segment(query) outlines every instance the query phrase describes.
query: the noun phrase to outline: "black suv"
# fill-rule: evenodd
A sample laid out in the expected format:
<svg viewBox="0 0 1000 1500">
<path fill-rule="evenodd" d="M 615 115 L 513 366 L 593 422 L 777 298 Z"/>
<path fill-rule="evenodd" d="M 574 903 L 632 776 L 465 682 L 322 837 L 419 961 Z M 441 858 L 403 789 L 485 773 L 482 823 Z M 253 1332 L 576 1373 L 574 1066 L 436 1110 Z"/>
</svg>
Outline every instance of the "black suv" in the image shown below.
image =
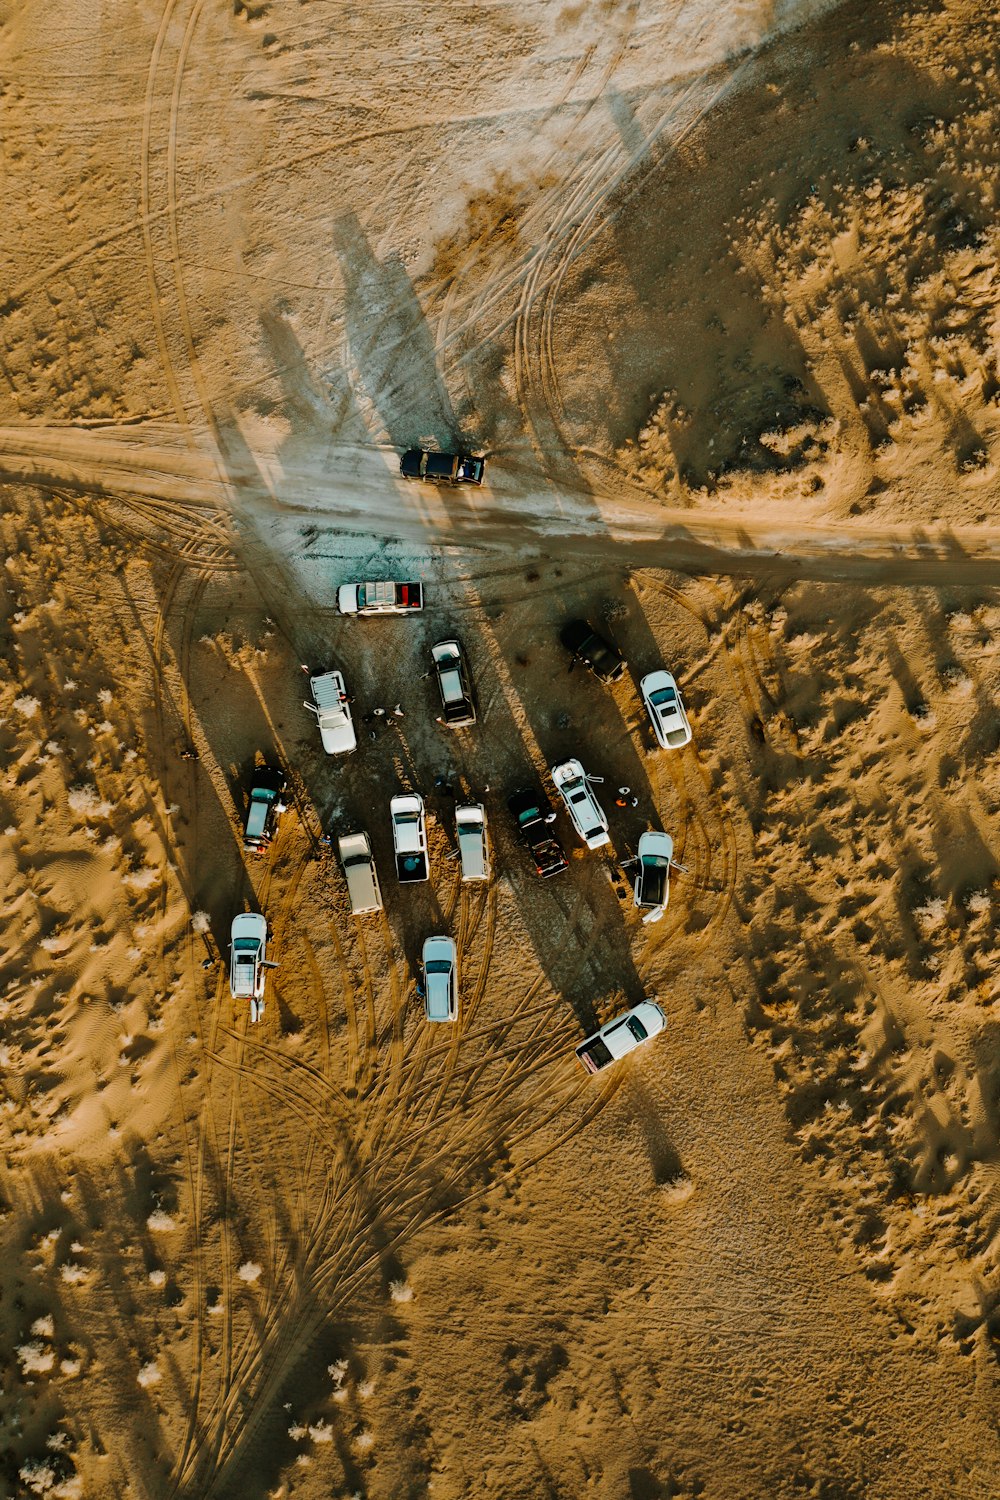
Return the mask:
<svg viewBox="0 0 1000 1500">
<path fill-rule="evenodd" d="M 485 458 L 471 455 L 441 453 L 415 448 L 405 451 L 400 464 L 400 472 L 403 478 L 439 483 L 458 484 L 464 483 L 482 485 L 485 469 Z"/>
<path fill-rule="evenodd" d="M 521 839 L 533 857 L 537 873 L 545 878 L 567 869 L 567 863 L 562 849 L 550 829 L 556 815 L 543 793 L 529 790 L 522 790 L 509 797 L 507 806 L 515 822 Z"/>
<path fill-rule="evenodd" d="M 603 683 L 618 681 L 624 672 L 625 662 L 619 651 L 584 620 L 576 619 L 568 622 L 560 633 L 561 644 L 570 652 L 574 659 L 585 662 Z"/>
<path fill-rule="evenodd" d="M 282 770 L 260 765 L 254 771 L 244 831 L 244 849 L 251 852 L 264 852 L 275 834 L 278 817 L 287 809 L 283 799 L 286 788 L 286 778 Z"/>
</svg>

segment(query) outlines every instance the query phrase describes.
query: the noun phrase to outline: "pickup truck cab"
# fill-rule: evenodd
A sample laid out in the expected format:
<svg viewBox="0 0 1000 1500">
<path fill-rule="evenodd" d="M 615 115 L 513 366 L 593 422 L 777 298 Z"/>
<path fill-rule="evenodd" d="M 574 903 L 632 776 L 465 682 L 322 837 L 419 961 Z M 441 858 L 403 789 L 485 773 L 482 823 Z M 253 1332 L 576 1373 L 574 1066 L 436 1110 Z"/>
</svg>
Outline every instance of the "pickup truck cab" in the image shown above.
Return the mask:
<svg viewBox="0 0 1000 1500">
<path fill-rule="evenodd" d="M 520 837 L 531 855 L 538 875 L 548 877 L 566 870 L 567 864 L 563 850 L 550 829 L 557 816 L 542 791 L 520 790 L 508 799 L 508 809 L 515 823 Z"/>
<path fill-rule="evenodd" d="M 425 814 L 423 800 L 418 794 L 409 793 L 397 795 L 391 799 L 390 808 L 397 877 L 403 883 L 423 881 L 429 879 Z"/>
<path fill-rule="evenodd" d="M 439 483 L 456 484 L 469 483 L 482 485 L 485 469 L 485 459 L 480 456 L 447 453 L 411 448 L 403 454 L 400 465 L 401 476 L 407 479 Z"/>
<path fill-rule="evenodd" d="M 588 1072 L 595 1073 L 610 1065 L 665 1028 L 666 1018 L 660 1006 L 651 1000 L 646 1000 L 609 1022 L 575 1049 L 577 1057 Z"/>
<path fill-rule="evenodd" d="M 408 614 L 423 609 L 422 585 L 418 582 L 402 582 L 381 581 L 343 584 L 338 587 L 338 611 L 342 614 L 352 616 L 367 616 L 393 614 Z"/>
<path fill-rule="evenodd" d="M 486 815 L 484 805 L 476 803 L 457 806 L 455 812 L 457 837 L 460 857 L 461 877 L 463 881 L 488 881 L 490 874 Z"/>
<path fill-rule="evenodd" d="M 338 850 L 347 885 L 352 914 L 359 915 L 380 911 L 382 907 L 382 899 L 374 860 L 368 835 L 362 831 L 339 836 Z"/>
</svg>

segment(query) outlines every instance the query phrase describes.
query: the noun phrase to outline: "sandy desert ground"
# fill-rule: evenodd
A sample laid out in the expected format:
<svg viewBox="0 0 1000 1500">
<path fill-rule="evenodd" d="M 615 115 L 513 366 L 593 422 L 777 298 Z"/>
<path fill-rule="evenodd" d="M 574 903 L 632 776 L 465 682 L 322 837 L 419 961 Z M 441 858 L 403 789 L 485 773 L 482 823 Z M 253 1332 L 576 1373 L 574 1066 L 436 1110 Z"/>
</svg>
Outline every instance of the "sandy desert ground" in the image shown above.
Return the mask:
<svg viewBox="0 0 1000 1500">
<path fill-rule="evenodd" d="M 998 40 L 993 15 L 969 0 L 533 0 L 370 0 L 132 0 L 96 6 L 0 2 L 2 137 L 0 728 L 0 1129 L 0 1495 L 49 1497 L 558 1500 L 992 1500 L 1000 1491 L 1000 978 L 995 951 L 1000 899 L 1000 462 Z M 570 753 L 639 802 L 611 813 L 612 851 L 573 850 L 565 875 L 538 881 L 505 818 L 507 794 Z M 406 711 L 342 763 L 326 758 L 303 702 L 303 666 L 343 668 L 360 714 L 399 702 Z M 230 1000 L 224 961 L 233 914 L 265 911 L 278 961 L 259 1026 Z M 594 1079 L 572 1057 L 586 1032 L 648 993 L 668 1012 L 666 1035 Z M 682 863 L 663 922 L 640 924 L 621 868 L 647 826 L 671 831 Z M 481 715 L 474 731 L 436 725 L 428 644 L 455 632 L 468 647 Z M 432 880 L 415 892 L 390 879 L 389 797 L 416 788 L 429 805 Z M 416 441 L 489 453 L 483 490 L 441 492 L 397 479 L 398 452 Z M 381 576 L 422 580 L 428 604 L 420 618 L 359 623 L 336 615 L 337 583 Z M 427 1027 L 414 980 L 429 931 L 454 935 L 462 974 L 459 1025 Z M 241 818 L 258 757 L 289 768 L 293 802 L 267 855 L 244 856 Z M 355 919 L 324 832 L 366 826 L 382 873 L 385 913 Z M 692 716 L 694 744 L 670 755 L 654 748 L 636 683 L 661 663 L 677 672 Z M 439 777 L 486 802 L 495 879 L 463 887 L 454 859 L 453 808 Z M 566 665 L 559 625 L 582 613 L 615 637 L 630 667 L 613 689 Z"/>
</svg>

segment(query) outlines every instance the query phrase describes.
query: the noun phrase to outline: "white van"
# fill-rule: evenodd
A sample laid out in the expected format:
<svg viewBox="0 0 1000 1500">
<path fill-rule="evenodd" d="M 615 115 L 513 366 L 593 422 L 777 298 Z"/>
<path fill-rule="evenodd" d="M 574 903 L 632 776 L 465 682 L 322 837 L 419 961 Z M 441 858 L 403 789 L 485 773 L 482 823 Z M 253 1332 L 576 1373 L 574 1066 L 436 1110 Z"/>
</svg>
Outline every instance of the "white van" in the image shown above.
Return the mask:
<svg viewBox="0 0 1000 1500">
<path fill-rule="evenodd" d="M 461 866 L 461 877 L 463 881 L 487 881 L 490 875 L 485 810 L 482 804 L 468 804 L 456 808 L 456 824 Z"/>
<path fill-rule="evenodd" d="M 346 880 L 352 913 L 358 915 L 381 910 L 383 905 L 376 870 L 369 839 L 365 832 L 345 834 L 338 839 L 339 854 Z"/>
</svg>

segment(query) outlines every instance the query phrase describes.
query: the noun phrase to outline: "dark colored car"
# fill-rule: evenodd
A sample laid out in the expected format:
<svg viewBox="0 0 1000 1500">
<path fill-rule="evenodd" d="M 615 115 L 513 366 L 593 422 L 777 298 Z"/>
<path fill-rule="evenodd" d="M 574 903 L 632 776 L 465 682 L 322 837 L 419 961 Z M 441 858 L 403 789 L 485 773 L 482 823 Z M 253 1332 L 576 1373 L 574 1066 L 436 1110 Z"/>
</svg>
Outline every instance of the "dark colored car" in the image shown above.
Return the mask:
<svg viewBox="0 0 1000 1500">
<path fill-rule="evenodd" d="M 244 836 L 244 849 L 253 852 L 265 851 L 275 833 L 278 818 L 286 809 L 284 798 L 286 787 L 286 777 L 282 771 L 266 766 L 255 767 L 246 818 Z"/>
<path fill-rule="evenodd" d="M 585 662 L 600 680 L 605 683 L 616 681 L 623 675 L 625 664 L 620 652 L 585 621 L 577 619 L 569 621 L 560 632 L 561 643 L 575 659 Z"/>
<path fill-rule="evenodd" d="M 517 827 L 520 837 L 532 856 L 538 874 L 547 877 L 565 870 L 568 866 L 563 851 L 550 829 L 556 815 L 546 797 L 540 791 L 522 790 L 509 797 L 507 805 Z"/>
<path fill-rule="evenodd" d="M 405 451 L 400 464 L 400 472 L 403 478 L 439 483 L 458 484 L 464 483 L 482 485 L 485 469 L 485 458 L 471 455 L 442 453 L 415 448 Z"/>
<path fill-rule="evenodd" d="M 437 677 L 442 706 L 442 721 L 450 727 L 463 727 L 476 723 L 476 712 L 465 657 L 460 644 L 457 640 L 452 639 L 435 644 L 431 650 L 433 664 Z"/>
</svg>

